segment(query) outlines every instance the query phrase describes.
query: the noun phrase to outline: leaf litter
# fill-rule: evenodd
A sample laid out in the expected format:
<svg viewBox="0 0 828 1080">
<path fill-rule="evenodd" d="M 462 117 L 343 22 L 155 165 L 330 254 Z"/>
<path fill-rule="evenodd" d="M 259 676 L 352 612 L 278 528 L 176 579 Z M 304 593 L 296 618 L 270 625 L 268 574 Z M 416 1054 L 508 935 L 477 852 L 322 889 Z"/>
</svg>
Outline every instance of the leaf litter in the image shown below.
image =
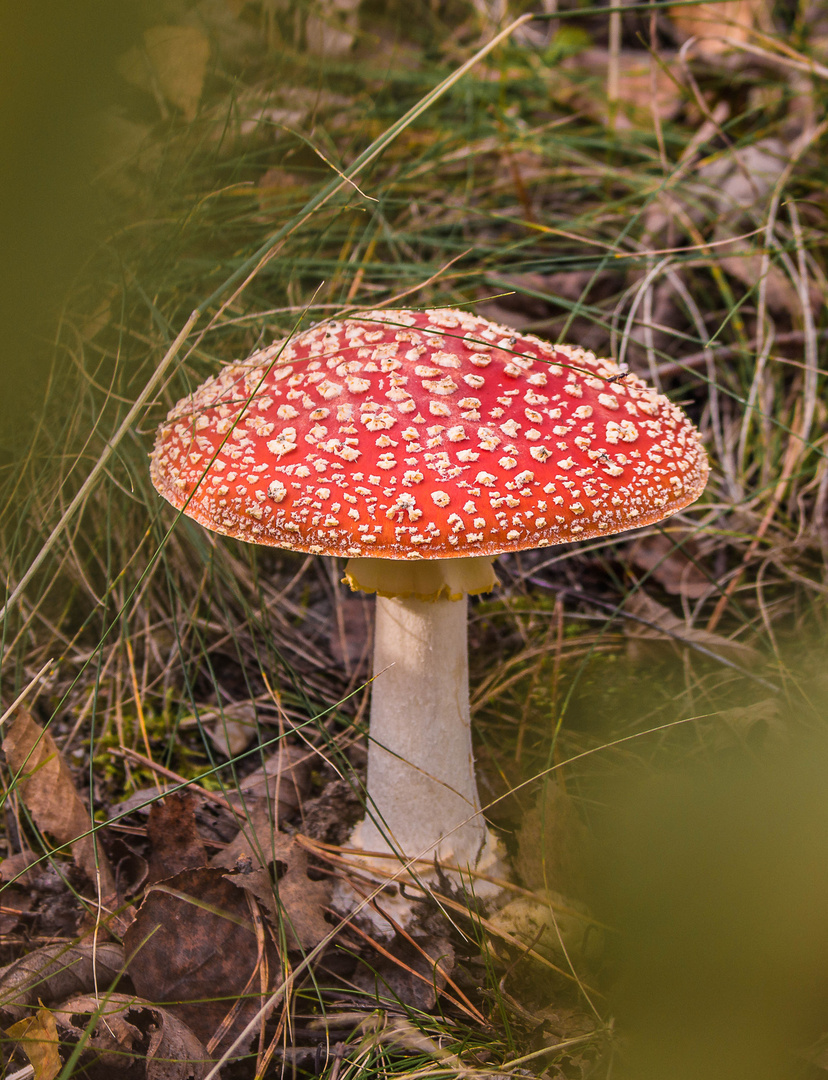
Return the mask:
<svg viewBox="0 0 828 1080">
<path fill-rule="evenodd" d="M 16 714 L 3 741 L 3 749 L 10 769 L 18 775 L 17 792 L 39 828 L 48 834 L 57 846 L 68 845 L 77 866 L 93 884 L 99 878 L 102 896 L 110 897 L 115 894 L 115 881 L 107 858 L 90 833 L 92 823 L 89 811 L 77 793 L 73 777 L 50 733 L 37 724 L 27 710 L 21 708 Z"/>
<path fill-rule="evenodd" d="M 150 886 L 131 926 L 123 939 L 127 958 L 126 972 L 137 993 L 144 999 L 162 1002 L 207 1045 L 221 1031 L 216 1049 L 223 1049 L 232 1042 L 259 1008 L 262 989 L 270 985 L 271 976 L 277 974 L 275 951 L 259 929 L 248 894 L 235 886 L 232 877 L 215 868 L 202 867 L 182 872 Z"/>
<path fill-rule="evenodd" d="M 147 1077 L 201 1077 L 206 1064 L 233 1042 L 281 981 L 288 955 L 314 949 L 329 933 L 330 880 L 321 872 L 311 873 L 311 854 L 297 837 L 278 831 L 276 819 L 296 812 L 307 780 L 308 750 L 280 742 L 278 750 L 242 783 L 224 813 L 236 826 L 236 834 L 225 840 L 210 835 L 198 813 L 204 797 L 188 790 L 131 799 L 137 811 L 148 807 L 143 857 L 129 864 L 139 869 L 142 899 L 137 909 L 122 905 L 117 920 L 102 911 L 93 940 L 42 947 L 0 970 L 0 1012 L 27 1027 L 9 1033 L 20 1043 L 38 1023 L 26 1011 L 44 1001 L 52 1011 L 43 1014 L 68 1042 L 84 1037 L 83 1059 L 91 1070 L 113 1068 L 117 1057 L 145 1060 Z M 96 864 L 88 832 L 92 818 L 53 739 L 22 709 L 15 715 L 4 743 L 8 763 L 21 773 L 15 794 L 54 843 L 66 845 L 90 886 L 101 863 L 110 905 L 132 889 L 120 873 L 117 891 L 100 833 Z M 37 886 L 40 861 L 33 852 L 23 852 L 3 863 L 3 876 L 27 887 Z M 118 986 L 131 987 L 137 996 L 123 996 Z M 328 799 L 330 814 L 341 823 L 342 817 Z M 220 847 L 211 859 L 208 847 Z M 112 931 L 124 940 L 109 940 Z"/>
<path fill-rule="evenodd" d="M 84 1075 L 102 1078 L 122 1073 L 146 1076 L 146 1080 L 202 1080 L 211 1066 L 211 1060 L 204 1046 L 190 1029 L 169 1010 L 149 1001 L 115 992 L 100 998 L 89 995 L 81 995 L 68 999 L 52 1011 L 63 1045 L 83 1042 L 81 1062 L 85 1067 Z"/>
</svg>

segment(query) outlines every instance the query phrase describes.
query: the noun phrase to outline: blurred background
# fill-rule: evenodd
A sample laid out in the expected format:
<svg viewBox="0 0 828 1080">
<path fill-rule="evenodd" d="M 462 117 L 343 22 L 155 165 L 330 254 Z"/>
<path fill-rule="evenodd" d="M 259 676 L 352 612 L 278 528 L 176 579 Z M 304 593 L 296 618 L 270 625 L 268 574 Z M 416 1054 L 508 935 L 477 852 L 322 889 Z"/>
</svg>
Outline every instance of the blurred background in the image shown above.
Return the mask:
<svg viewBox="0 0 828 1080">
<path fill-rule="evenodd" d="M 138 3 L 113 4 L 82 0 L 70 7 L 36 3 L 8 3 L 0 13 L 0 32 L 4 43 L 0 90 L 0 129 L 4 151 L 0 159 L 0 227 L 3 236 L 0 289 L 0 440 L 4 454 L 12 456 L 26 444 L 26 434 L 46 400 L 61 309 L 97 244 L 103 242 L 105 223 L 93 184 L 99 167 L 101 134 L 99 128 L 101 116 L 123 98 L 122 80 L 117 73 L 117 58 L 139 39 L 141 24 Z"/>
</svg>

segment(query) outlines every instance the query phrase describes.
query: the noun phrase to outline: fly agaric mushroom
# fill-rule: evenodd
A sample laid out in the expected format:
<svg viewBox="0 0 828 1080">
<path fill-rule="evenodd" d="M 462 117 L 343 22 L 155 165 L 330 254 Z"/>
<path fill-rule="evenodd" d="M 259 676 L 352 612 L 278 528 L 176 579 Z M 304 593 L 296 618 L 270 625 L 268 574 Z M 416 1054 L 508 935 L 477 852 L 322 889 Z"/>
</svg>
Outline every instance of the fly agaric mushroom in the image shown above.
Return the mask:
<svg viewBox="0 0 828 1080">
<path fill-rule="evenodd" d="M 227 369 L 176 405 L 159 431 L 151 466 L 153 484 L 169 502 L 205 527 L 244 541 L 322 555 L 347 556 L 346 576 L 352 588 L 378 593 L 367 779 L 368 813 L 352 838 L 376 870 L 389 863 L 369 853 L 428 860 L 479 871 L 497 866 L 496 844 L 482 817 L 474 776 L 469 717 L 466 596 L 494 588 L 493 558 L 500 554 L 602 536 L 658 522 L 696 500 L 706 484 L 707 460 L 697 432 L 680 408 L 613 364 L 581 349 L 551 344 L 461 311 L 373 311 L 346 320 L 323 323 L 289 341 L 275 343 Z"/>
</svg>

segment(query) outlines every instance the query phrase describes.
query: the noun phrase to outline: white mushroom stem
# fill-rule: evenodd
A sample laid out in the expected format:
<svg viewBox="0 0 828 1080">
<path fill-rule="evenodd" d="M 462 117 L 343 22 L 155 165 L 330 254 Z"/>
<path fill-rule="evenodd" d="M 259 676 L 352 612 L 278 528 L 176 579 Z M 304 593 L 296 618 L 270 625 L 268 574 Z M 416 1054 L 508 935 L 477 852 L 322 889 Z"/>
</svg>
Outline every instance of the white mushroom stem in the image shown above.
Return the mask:
<svg viewBox="0 0 828 1080">
<path fill-rule="evenodd" d="M 473 869 L 492 841 L 480 810 L 475 779 L 470 727 L 467 646 L 467 599 L 428 601 L 377 597 L 375 643 L 368 760 L 368 813 L 354 840 L 366 851 L 394 851 L 410 858 L 419 856 Z"/>
<path fill-rule="evenodd" d="M 470 725 L 467 640 L 468 594 L 490 591 L 496 584 L 490 555 L 415 563 L 377 558 L 353 558 L 344 569 L 351 588 L 377 593 L 368 761 L 366 818 L 355 828 L 351 844 L 365 852 L 362 862 L 383 876 L 399 875 L 399 861 L 426 860 L 411 865 L 410 876 L 423 880 L 435 858 L 444 867 L 505 877 L 496 842 L 482 816 L 476 787 Z M 497 886 L 477 879 L 472 883 L 479 898 L 498 893 Z M 400 909 L 397 916 L 406 922 L 407 914 Z M 459 884 L 457 873 L 447 875 Z"/>
</svg>

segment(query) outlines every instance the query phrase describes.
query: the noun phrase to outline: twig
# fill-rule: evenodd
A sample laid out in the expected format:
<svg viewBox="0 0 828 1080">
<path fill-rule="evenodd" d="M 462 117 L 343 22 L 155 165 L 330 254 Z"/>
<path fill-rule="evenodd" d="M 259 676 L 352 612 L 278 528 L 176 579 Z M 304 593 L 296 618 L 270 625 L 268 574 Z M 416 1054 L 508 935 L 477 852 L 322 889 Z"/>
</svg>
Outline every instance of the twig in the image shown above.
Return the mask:
<svg viewBox="0 0 828 1080">
<path fill-rule="evenodd" d="M 588 1043 L 594 1040 L 597 1035 L 594 1031 L 587 1034 L 563 1040 L 504 1063 L 500 1067 L 504 1072 L 545 1055 Z"/>
<path fill-rule="evenodd" d="M 132 749 L 127 747 L 109 748 L 108 752 L 111 756 L 127 758 L 180 785 L 195 787 L 204 798 L 234 812 L 234 807 L 221 795 L 198 786 L 195 780 L 191 781 Z M 155 801 L 164 793 L 159 791 L 159 796 L 155 796 L 147 800 L 147 805 Z"/>
<path fill-rule="evenodd" d="M 661 379 L 682 375 L 687 369 L 703 365 L 707 358 L 707 351 L 695 352 L 677 361 L 665 362 L 657 366 L 656 372 Z M 713 349 L 714 360 L 728 360 L 743 353 L 745 349 L 749 350 L 756 347 L 758 342 L 755 336 L 744 345 L 723 345 Z M 775 334 L 774 345 L 798 344 L 805 343 L 805 333 L 802 329 Z M 828 329 L 816 331 L 816 336 L 820 339 L 828 339 Z M 821 369 L 820 374 L 828 374 L 825 369 Z"/>
<path fill-rule="evenodd" d="M 0 728 L 4 723 L 10 717 L 21 703 L 26 697 L 34 685 L 39 681 L 52 665 L 53 660 L 49 659 L 18 695 L 9 707 L 0 718 Z"/>
</svg>

